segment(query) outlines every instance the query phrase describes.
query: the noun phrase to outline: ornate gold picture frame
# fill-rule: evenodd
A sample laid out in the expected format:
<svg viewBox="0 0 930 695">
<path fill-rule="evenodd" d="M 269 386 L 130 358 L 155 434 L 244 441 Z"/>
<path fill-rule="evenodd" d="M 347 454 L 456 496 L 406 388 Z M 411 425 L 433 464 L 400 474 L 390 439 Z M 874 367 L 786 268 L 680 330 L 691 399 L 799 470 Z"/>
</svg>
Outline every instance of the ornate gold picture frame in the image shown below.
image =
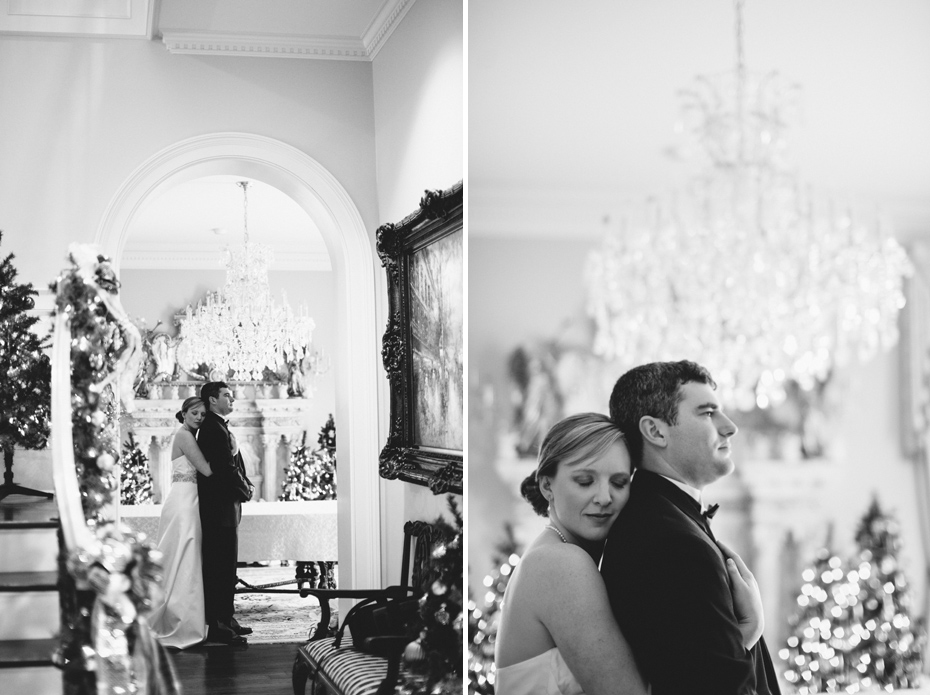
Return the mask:
<svg viewBox="0 0 930 695">
<path fill-rule="evenodd" d="M 463 185 L 459 182 L 448 190 L 427 192 L 421 200 L 419 209 L 397 224 L 384 224 L 377 231 L 377 251 L 387 272 L 389 301 L 389 320 L 382 344 L 383 363 L 390 381 L 390 429 L 387 442 L 381 453 L 379 470 L 382 477 L 427 486 L 436 494 L 462 492 L 464 398 Z"/>
</svg>

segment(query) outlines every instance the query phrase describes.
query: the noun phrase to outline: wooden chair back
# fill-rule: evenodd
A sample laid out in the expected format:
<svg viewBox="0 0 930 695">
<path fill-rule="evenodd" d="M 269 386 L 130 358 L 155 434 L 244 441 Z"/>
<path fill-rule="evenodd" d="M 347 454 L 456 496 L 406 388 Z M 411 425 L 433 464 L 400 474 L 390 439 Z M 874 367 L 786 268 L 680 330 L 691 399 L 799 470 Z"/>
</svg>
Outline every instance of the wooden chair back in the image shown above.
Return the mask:
<svg viewBox="0 0 930 695">
<path fill-rule="evenodd" d="M 407 588 L 425 589 L 427 582 L 431 580 L 432 558 L 432 545 L 438 534 L 437 530 L 430 524 L 424 521 L 407 521 L 404 527 L 404 537 L 402 561 L 402 572 L 400 585 Z"/>
</svg>

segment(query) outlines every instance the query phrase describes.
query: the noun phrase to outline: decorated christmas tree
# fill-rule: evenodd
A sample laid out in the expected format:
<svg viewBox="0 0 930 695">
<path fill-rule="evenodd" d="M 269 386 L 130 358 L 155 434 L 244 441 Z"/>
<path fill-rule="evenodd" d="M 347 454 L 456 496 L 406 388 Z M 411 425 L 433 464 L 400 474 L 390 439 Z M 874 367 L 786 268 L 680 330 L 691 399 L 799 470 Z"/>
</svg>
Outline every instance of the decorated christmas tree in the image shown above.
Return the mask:
<svg viewBox="0 0 930 695">
<path fill-rule="evenodd" d="M 434 523 L 440 531 L 439 539 L 435 540 L 432 553 L 434 574 L 432 583 L 419 600 L 420 634 L 419 642 L 422 648 L 424 659 L 414 670 L 426 672 L 425 690 L 420 685 L 420 679 L 409 679 L 401 688 L 401 692 L 449 694 L 462 692 L 463 558 L 463 516 L 451 494 L 447 501 L 453 518 L 452 524 L 441 518 Z"/>
<path fill-rule="evenodd" d="M 131 429 L 128 433 L 128 439 L 123 443 L 122 470 L 120 485 L 122 504 L 131 505 L 145 504 L 151 502 L 153 491 L 153 481 L 148 468 L 148 457 L 144 454 L 135 438 L 134 433 Z"/>
<path fill-rule="evenodd" d="M 331 413 L 318 435 L 317 448 L 311 450 L 306 441 L 306 432 L 304 432 L 301 445 L 292 452 L 291 461 L 285 472 L 285 479 L 282 484 L 282 492 L 278 499 L 282 501 L 317 500 L 329 500 L 336 499 L 335 469 L 336 465 L 336 441 L 335 424 Z"/>
<path fill-rule="evenodd" d="M 11 494 L 52 497 L 52 494 L 27 488 L 13 483 L 13 470 L 14 448 L 40 449 L 45 447 L 49 433 L 50 383 L 50 360 L 43 352 L 45 345 L 32 329 L 39 319 L 27 313 L 34 307 L 34 297 L 38 294 L 31 283 L 21 284 L 16 282 L 17 271 L 12 263 L 14 255 L 9 253 L 0 263 L 0 373 L 3 377 L 0 381 L 0 447 L 3 451 L 5 468 L 4 482 L 0 487 L 0 500 Z"/>
<path fill-rule="evenodd" d="M 847 571 L 841 558 L 825 547 L 819 551 L 812 566 L 805 569 L 802 574 L 803 584 L 797 600 L 799 610 L 790 620 L 790 635 L 787 640 L 787 648 L 780 650 L 780 657 L 787 662 L 786 679 L 797 687 L 797 693 L 841 692 L 858 680 L 857 675 L 849 670 L 845 656 L 850 647 L 850 642 L 856 640 L 854 629 L 855 622 L 854 609 L 858 602 L 857 594 L 847 577 Z"/>
<path fill-rule="evenodd" d="M 513 527 L 507 523 L 505 527 L 505 540 L 497 547 L 493 562 L 494 569 L 484 579 L 485 594 L 481 598 L 481 605 L 471 596 L 469 602 L 469 692 L 484 695 L 492 695 L 494 691 L 495 673 L 494 653 L 497 629 L 504 592 L 514 569 L 520 560 L 520 551 L 513 534 Z"/>
<path fill-rule="evenodd" d="M 921 653 L 925 638 L 923 627 L 909 616 L 908 585 L 898 565 L 899 540 L 897 523 L 873 502 L 860 524 L 856 537 L 859 549 L 858 556 L 848 563 L 827 550 L 821 550 L 813 566 L 803 571 L 798 613 L 790 621 L 791 633 L 779 656 L 787 662 L 786 679 L 797 687 L 797 693 L 889 691 L 899 688 L 912 688 L 917 685 L 921 668 Z"/>
<path fill-rule="evenodd" d="M 858 562 L 857 575 L 861 608 L 857 615 L 859 625 L 856 633 L 860 638 L 849 652 L 848 662 L 858 673 L 864 685 L 867 681 L 885 690 L 901 688 L 914 688 L 919 685 L 924 641 L 926 637 L 924 626 L 911 618 L 909 587 L 898 561 L 900 549 L 899 525 L 895 519 L 881 510 L 878 501 L 874 499 L 857 530 Z"/>
</svg>

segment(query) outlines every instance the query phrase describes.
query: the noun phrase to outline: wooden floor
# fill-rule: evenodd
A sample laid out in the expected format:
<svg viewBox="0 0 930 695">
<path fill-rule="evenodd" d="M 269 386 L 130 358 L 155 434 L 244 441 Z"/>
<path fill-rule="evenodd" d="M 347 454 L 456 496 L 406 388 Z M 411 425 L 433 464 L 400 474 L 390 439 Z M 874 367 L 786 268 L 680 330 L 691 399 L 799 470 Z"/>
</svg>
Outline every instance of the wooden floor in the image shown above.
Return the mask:
<svg viewBox="0 0 930 695">
<path fill-rule="evenodd" d="M 293 692 L 291 684 L 291 674 L 298 644 L 263 644 L 221 647 L 201 647 L 171 652 L 173 661 L 182 689 L 182 695 L 289 695 Z"/>
</svg>

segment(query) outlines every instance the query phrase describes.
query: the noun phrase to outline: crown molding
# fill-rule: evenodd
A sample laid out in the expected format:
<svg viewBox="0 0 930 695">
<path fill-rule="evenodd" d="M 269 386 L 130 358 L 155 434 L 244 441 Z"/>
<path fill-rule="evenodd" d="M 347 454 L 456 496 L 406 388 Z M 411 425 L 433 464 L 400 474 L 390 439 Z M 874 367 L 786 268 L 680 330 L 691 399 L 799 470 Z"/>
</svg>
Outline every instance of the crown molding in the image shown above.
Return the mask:
<svg viewBox="0 0 930 695">
<path fill-rule="evenodd" d="M 171 54 L 211 55 L 361 61 L 372 61 L 416 0 L 388 0 L 381 8 L 361 37 L 317 37 L 294 35 L 239 34 L 165 29 L 161 32 L 163 43 Z"/>
<path fill-rule="evenodd" d="M 223 270 L 225 266 L 225 253 L 217 250 L 185 250 L 177 251 L 171 250 L 141 249 L 124 251 L 120 260 L 120 269 L 165 270 Z M 332 271 L 332 266 L 327 252 L 289 252 L 275 254 L 275 258 L 270 267 L 270 271 Z"/>
<path fill-rule="evenodd" d="M 156 0 L 0 0 L 0 34 L 75 37 L 152 38 Z"/>
<path fill-rule="evenodd" d="M 365 61 L 370 60 L 361 39 L 348 37 L 335 38 L 327 37 L 278 36 L 254 34 L 234 34 L 172 30 L 162 30 L 162 39 L 168 51 L 173 54 L 214 55 L 252 57 L 265 57 Z"/>
<path fill-rule="evenodd" d="M 414 4 L 416 0 L 390 0 L 385 3 L 362 36 L 362 41 L 365 46 L 370 60 L 373 60 L 383 46 L 409 10 Z"/>
</svg>

